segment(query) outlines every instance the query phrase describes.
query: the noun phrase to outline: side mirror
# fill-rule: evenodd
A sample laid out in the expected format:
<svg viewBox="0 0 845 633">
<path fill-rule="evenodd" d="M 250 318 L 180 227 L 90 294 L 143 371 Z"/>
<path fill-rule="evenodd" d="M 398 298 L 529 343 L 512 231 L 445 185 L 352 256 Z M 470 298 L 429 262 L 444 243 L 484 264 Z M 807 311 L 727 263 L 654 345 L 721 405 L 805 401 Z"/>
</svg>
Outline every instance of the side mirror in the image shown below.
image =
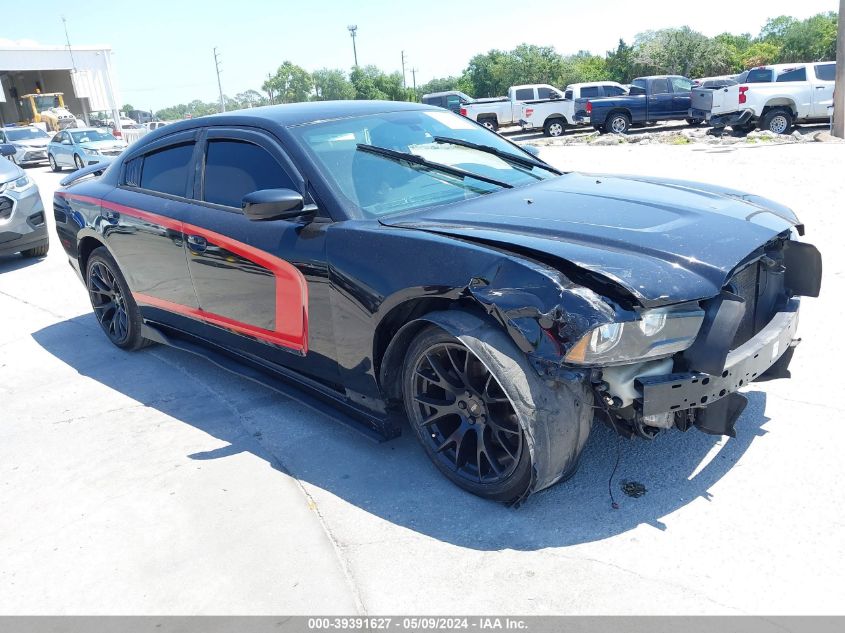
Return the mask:
<svg viewBox="0 0 845 633">
<path fill-rule="evenodd" d="M 539 148 L 533 145 L 523 145 L 522 148 L 524 150 L 533 156 L 538 157 L 540 153 L 540 152 Z"/>
<path fill-rule="evenodd" d="M 12 144 L 8 143 L 2 143 L 0 146 L 0 155 L 7 157 L 11 156 L 16 154 L 16 148 Z"/>
<path fill-rule="evenodd" d="M 242 202 L 242 209 L 245 216 L 250 220 L 257 221 L 287 219 L 298 217 L 304 215 L 304 199 L 300 193 L 289 189 L 268 189 L 252 192 L 245 195 Z"/>
<path fill-rule="evenodd" d="M 69 139 L 63 139 L 61 142 L 62 145 L 72 145 L 72 141 Z"/>
</svg>

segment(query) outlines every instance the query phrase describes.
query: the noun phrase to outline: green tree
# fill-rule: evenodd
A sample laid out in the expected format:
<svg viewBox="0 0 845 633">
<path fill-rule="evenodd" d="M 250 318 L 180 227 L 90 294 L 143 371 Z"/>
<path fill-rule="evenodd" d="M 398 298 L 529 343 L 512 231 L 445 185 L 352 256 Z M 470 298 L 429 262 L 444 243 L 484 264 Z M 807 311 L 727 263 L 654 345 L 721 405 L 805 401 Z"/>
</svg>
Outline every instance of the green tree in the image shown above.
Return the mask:
<svg viewBox="0 0 845 633">
<path fill-rule="evenodd" d="M 316 100 L 341 100 L 354 99 L 356 94 L 355 89 L 352 83 L 346 76 L 344 71 L 337 69 L 331 69 L 323 68 L 312 73 L 314 84 Z"/>
<path fill-rule="evenodd" d="M 121 112 L 127 113 L 135 109 L 133 105 L 126 103 L 128 104 L 124 104 L 121 108 Z"/>
<path fill-rule="evenodd" d="M 275 74 L 261 85 L 263 90 L 273 95 L 273 101 L 277 103 L 289 103 L 307 101 L 312 90 L 313 82 L 311 75 L 301 67 L 286 60 L 277 70 Z"/>
<path fill-rule="evenodd" d="M 436 78 L 418 87 L 418 93 L 423 94 L 456 90 L 460 90 L 461 78 L 459 77 L 450 76 L 445 78 Z"/>
<path fill-rule="evenodd" d="M 837 14 L 832 12 L 818 14 L 802 21 L 793 21 L 783 32 L 780 36 L 779 42 L 781 47 L 778 61 L 785 63 L 835 60 L 836 56 L 837 24 Z"/>
<path fill-rule="evenodd" d="M 766 65 L 774 63 L 780 58 L 781 51 L 781 47 L 772 42 L 760 41 L 755 41 L 741 54 L 740 61 L 740 70 L 744 70 L 758 66 Z"/>
<path fill-rule="evenodd" d="M 731 52 L 725 45 L 685 26 L 678 28 L 650 31 L 638 35 L 635 44 L 636 52 L 635 57 L 637 62 L 643 66 L 645 71 L 654 74 L 677 74 L 693 77 L 723 74 L 731 71 Z"/>
<path fill-rule="evenodd" d="M 616 50 L 608 51 L 605 58 L 607 73 L 607 77 L 611 80 L 621 83 L 629 83 L 638 73 L 636 68 L 634 47 L 626 44 L 623 39 L 620 39 Z"/>
<path fill-rule="evenodd" d="M 413 91 L 404 89 L 401 73 L 397 72 L 388 74 L 373 65 L 353 68 L 350 76 L 350 80 L 355 91 L 355 99 L 368 99 L 405 101 L 413 99 Z"/>
</svg>

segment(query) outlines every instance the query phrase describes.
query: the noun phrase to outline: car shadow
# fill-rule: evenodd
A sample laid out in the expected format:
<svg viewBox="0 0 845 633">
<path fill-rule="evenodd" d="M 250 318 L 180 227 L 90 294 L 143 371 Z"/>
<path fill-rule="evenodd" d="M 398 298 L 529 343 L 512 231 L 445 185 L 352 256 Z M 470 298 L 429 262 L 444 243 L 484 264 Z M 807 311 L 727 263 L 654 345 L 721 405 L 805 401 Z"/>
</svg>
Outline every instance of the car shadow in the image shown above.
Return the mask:
<svg viewBox="0 0 845 633">
<path fill-rule="evenodd" d="M 24 257 L 18 254 L 0 256 L 0 274 L 17 270 L 33 265 L 44 260 L 46 256 L 38 257 Z"/>
<path fill-rule="evenodd" d="M 621 439 L 602 424 L 596 423 L 581 460 L 580 469 L 572 479 L 537 494 L 517 509 L 482 500 L 451 485 L 428 461 L 409 431 L 394 441 L 377 443 L 321 414 L 189 354 L 157 345 L 137 353 L 124 353 L 109 344 L 89 313 L 41 329 L 32 336 L 44 349 L 76 371 L 136 401 L 225 442 L 224 447 L 206 451 L 207 439 L 189 459 L 214 461 L 247 451 L 266 461 L 280 473 L 327 492 L 313 491 L 314 499 L 334 497 L 403 528 L 462 547 L 486 551 L 507 549 L 532 550 L 591 542 L 622 534 L 644 524 L 667 531 L 667 516 L 690 503 L 711 500 L 715 486 L 764 432 L 766 393 L 757 390 L 746 394 L 750 402 L 737 424 L 737 437 L 731 439 L 707 435 L 698 431 L 662 433 L 653 441 Z M 611 493 L 618 507 L 612 507 Z"/>
</svg>

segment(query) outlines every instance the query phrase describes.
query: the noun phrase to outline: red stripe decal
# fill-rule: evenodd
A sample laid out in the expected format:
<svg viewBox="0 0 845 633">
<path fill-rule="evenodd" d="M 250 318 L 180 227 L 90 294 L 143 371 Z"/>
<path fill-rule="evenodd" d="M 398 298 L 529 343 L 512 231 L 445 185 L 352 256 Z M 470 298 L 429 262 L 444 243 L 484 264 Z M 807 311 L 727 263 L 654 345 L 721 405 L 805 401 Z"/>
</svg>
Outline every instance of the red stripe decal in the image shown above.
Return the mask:
<svg viewBox="0 0 845 633">
<path fill-rule="evenodd" d="M 55 192 L 59 196 L 101 206 L 147 222 L 184 233 L 202 236 L 211 243 L 224 248 L 270 270 L 275 278 L 275 330 L 269 330 L 199 309 L 186 306 L 140 293 L 132 293 L 138 302 L 197 319 L 269 342 L 307 353 L 308 331 L 308 290 L 306 280 L 300 271 L 288 262 L 259 249 L 210 230 L 146 211 L 93 197 L 65 192 Z"/>
</svg>

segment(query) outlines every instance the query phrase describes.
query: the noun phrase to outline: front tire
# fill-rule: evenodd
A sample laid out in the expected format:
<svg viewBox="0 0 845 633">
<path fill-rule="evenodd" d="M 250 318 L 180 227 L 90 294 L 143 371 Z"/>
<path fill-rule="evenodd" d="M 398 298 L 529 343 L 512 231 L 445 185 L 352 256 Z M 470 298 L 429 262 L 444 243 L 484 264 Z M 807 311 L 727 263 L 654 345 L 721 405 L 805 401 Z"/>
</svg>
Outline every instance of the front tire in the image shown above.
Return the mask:
<svg viewBox="0 0 845 633">
<path fill-rule="evenodd" d="M 81 169 L 85 166 L 82 160 L 78 155 L 74 154 L 74 163 L 76 167 L 77 170 Z"/>
<path fill-rule="evenodd" d="M 794 119 L 791 110 L 784 108 L 774 108 L 765 113 L 760 121 L 759 129 L 771 131 L 776 134 L 786 134 L 793 127 Z"/>
<path fill-rule="evenodd" d="M 414 340 L 407 354 L 403 375 L 403 395 L 410 424 L 429 458 L 448 479 L 465 490 L 487 499 L 502 502 L 514 502 L 528 489 L 531 477 L 531 457 L 522 426 L 499 381 L 462 343 L 438 327 L 429 326 Z"/>
<path fill-rule="evenodd" d="M 30 258 L 43 257 L 47 255 L 49 248 L 49 240 L 41 245 L 25 250 L 21 252 L 21 255 L 26 258 Z"/>
<path fill-rule="evenodd" d="M 59 172 L 63 170 L 58 164 L 55 158 L 52 154 L 48 154 L 48 160 L 50 167 L 53 172 Z"/>
<path fill-rule="evenodd" d="M 141 314 L 128 286 L 114 259 L 105 247 L 99 247 L 92 252 L 86 266 L 85 280 L 95 317 L 110 341 L 117 347 L 127 350 L 138 350 L 151 342 L 141 336 L 142 322 Z"/>
</svg>

